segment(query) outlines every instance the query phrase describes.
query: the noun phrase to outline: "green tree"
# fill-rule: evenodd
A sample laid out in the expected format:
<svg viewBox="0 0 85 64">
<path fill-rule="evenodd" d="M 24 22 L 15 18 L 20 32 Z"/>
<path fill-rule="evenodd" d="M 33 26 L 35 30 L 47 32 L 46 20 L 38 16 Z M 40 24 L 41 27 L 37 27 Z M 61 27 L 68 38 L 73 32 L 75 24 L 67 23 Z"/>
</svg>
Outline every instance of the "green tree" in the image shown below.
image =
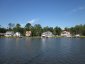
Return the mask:
<svg viewBox="0 0 85 64">
<path fill-rule="evenodd" d="M 27 23 L 25 26 L 25 30 L 31 30 L 32 26 L 30 23 Z"/>
<path fill-rule="evenodd" d="M 43 32 L 49 31 L 49 27 L 47 26 L 43 28 Z"/>
<path fill-rule="evenodd" d="M 54 29 L 54 35 L 60 35 L 62 30 L 61 28 L 56 26 Z"/>
<path fill-rule="evenodd" d="M 13 29 L 14 32 L 20 32 L 23 36 L 24 34 L 24 28 L 22 28 L 20 24 L 16 24 L 16 25 Z"/>
<path fill-rule="evenodd" d="M 54 30 L 53 27 L 49 27 L 48 30 L 49 31 L 53 33 Z"/>
<path fill-rule="evenodd" d="M 70 29 L 66 27 L 63 29 L 66 31 L 70 31 Z"/>
<path fill-rule="evenodd" d="M 70 28 L 70 30 L 71 34 L 75 35 L 76 34 L 85 35 L 85 25 L 77 25 L 75 26 Z"/>
<path fill-rule="evenodd" d="M 0 33 L 5 33 L 7 30 L 4 28 L 0 28 Z"/>
<path fill-rule="evenodd" d="M 70 30 L 71 34 L 74 35 L 76 34 L 76 31 L 74 27 L 71 27 Z"/>
<path fill-rule="evenodd" d="M 42 32 L 42 28 L 40 24 L 35 24 L 33 29 L 34 31 L 34 35 L 36 36 L 40 36 Z"/>
<path fill-rule="evenodd" d="M 14 28 L 14 24 L 13 23 L 9 23 L 8 26 L 8 30 L 12 30 Z"/>
</svg>

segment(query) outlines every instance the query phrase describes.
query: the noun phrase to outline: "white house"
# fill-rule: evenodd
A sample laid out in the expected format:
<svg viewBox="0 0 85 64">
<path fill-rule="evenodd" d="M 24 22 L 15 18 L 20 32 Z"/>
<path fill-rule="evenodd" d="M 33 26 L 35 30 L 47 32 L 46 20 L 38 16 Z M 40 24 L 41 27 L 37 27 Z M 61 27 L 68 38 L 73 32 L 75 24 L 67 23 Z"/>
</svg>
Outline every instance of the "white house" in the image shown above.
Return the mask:
<svg viewBox="0 0 85 64">
<path fill-rule="evenodd" d="M 80 37 L 80 34 L 76 34 L 75 37 Z"/>
<path fill-rule="evenodd" d="M 71 37 L 71 35 L 69 31 L 63 31 L 61 34 L 61 36 L 67 37 Z"/>
<path fill-rule="evenodd" d="M 20 32 L 16 32 L 14 35 L 14 36 L 19 37 L 21 37 L 21 33 Z"/>
<path fill-rule="evenodd" d="M 9 37 L 14 35 L 14 32 L 12 31 L 7 31 L 5 34 L 6 37 Z"/>
<path fill-rule="evenodd" d="M 43 33 L 42 32 L 41 37 L 50 37 L 55 36 L 51 33 L 53 32 L 48 31 Z"/>
</svg>

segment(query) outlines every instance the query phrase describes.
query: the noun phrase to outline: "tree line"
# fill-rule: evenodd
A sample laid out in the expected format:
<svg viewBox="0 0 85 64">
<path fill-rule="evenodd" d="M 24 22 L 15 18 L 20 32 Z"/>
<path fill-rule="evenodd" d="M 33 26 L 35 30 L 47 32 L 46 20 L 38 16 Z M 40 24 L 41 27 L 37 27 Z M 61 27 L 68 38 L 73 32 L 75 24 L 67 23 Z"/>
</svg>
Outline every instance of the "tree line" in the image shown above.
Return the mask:
<svg viewBox="0 0 85 64">
<path fill-rule="evenodd" d="M 16 24 L 16 25 L 12 23 L 9 23 L 7 28 L 3 28 L 0 24 L 0 33 L 5 33 L 6 31 L 10 31 L 19 32 L 24 36 L 26 31 L 31 31 L 32 33 L 31 37 L 32 36 L 41 36 L 42 33 L 48 31 L 52 32 L 54 35 L 60 35 L 63 30 L 59 27 L 57 26 L 53 28 L 54 27 L 48 27 L 50 26 L 43 27 L 39 24 L 35 24 L 33 27 L 30 23 L 28 23 L 23 27 L 22 28 L 20 24 Z M 67 27 L 63 29 L 70 32 L 71 32 L 72 35 L 78 34 L 83 35 L 85 36 L 85 25 L 76 25 L 76 26 L 68 28 Z"/>
<path fill-rule="evenodd" d="M 85 23 L 84 25 L 80 24 L 81 25 L 77 25 L 73 27 L 69 28 L 65 28 L 65 30 L 70 31 L 72 35 L 79 34 L 83 36 L 85 36 Z"/>
</svg>

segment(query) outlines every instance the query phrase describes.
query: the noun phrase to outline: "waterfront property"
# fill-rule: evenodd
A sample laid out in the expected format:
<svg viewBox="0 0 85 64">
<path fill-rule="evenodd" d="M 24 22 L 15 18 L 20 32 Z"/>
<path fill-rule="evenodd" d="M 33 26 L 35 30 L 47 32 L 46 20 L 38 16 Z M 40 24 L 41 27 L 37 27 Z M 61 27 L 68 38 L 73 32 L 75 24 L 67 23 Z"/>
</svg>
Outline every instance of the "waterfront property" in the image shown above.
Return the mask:
<svg viewBox="0 0 85 64">
<path fill-rule="evenodd" d="M 21 37 L 21 33 L 19 32 L 17 32 L 13 35 L 16 37 Z"/>
<path fill-rule="evenodd" d="M 52 37 L 55 36 L 51 33 L 53 32 L 48 31 L 47 32 L 43 32 L 41 35 L 41 37 Z"/>
<path fill-rule="evenodd" d="M 26 31 L 25 36 L 29 36 L 27 37 L 31 36 L 31 31 Z"/>
<path fill-rule="evenodd" d="M 9 37 L 14 35 L 14 32 L 12 31 L 7 31 L 5 34 L 6 37 Z"/>
<path fill-rule="evenodd" d="M 80 37 L 80 34 L 76 34 L 75 37 Z"/>
<path fill-rule="evenodd" d="M 61 36 L 66 37 L 71 37 L 71 35 L 69 31 L 62 31 L 61 34 Z"/>
</svg>

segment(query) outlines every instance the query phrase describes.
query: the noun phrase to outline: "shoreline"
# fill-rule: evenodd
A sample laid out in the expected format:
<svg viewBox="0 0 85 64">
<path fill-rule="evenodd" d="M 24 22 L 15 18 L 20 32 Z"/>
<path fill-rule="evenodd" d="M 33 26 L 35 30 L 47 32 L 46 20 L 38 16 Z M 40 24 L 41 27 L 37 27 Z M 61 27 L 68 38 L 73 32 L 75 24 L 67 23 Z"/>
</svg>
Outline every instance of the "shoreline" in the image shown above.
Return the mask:
<svg viewBox="0 0 85 64">
<path fill-rule="evenodd" d="M 9 36 L 11 37 L 0 36 L 0 38 L 41 38 L 41 36 L 35 36 L 27 37 L 25 36 L 21 37 L 17 37 Z M 48 37 L 51 38 L 85 38 L 85 36 L 75 37 L 65 37 L 59 36 L 56 36 L 52 37 Z"/>
</svg>

